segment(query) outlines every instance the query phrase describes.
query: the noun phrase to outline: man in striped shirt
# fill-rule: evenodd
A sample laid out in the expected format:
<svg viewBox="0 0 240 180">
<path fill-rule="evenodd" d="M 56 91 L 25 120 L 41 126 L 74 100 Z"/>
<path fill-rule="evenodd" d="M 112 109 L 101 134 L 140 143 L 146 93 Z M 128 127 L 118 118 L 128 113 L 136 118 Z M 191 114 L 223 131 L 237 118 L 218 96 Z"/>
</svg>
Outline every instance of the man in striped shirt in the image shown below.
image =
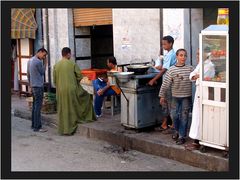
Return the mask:
<svg viewBox="0 0 240 180">
<path fill-rule="evenodd" d="M 168 71 L 167 72 L 160 90 L 159 96 L 160 98 L 160 104 L 164 104 L 168 89 L 171 88 L 172 99 L 171 104 L 171 110 L 170 114 L 172 119 L 173 119 L 174 124 L 175 132 L 172 136 L 172 138 L 177 141 L 175 142 L 179 145 L 184 144 L 185 142 L 187 127 L 188 121 L 188 117 L 190 108 L 192 93 L 192 83 L 189 79 L 189 74 L 193 71 L 193 67 L 189 65 L 185 65 L 185 64 L 187 57 L 187 53 L 185 49 L 179 49 L 176 53 L 177 62 L 175 66 L 170 67 Z"/>
</svg>

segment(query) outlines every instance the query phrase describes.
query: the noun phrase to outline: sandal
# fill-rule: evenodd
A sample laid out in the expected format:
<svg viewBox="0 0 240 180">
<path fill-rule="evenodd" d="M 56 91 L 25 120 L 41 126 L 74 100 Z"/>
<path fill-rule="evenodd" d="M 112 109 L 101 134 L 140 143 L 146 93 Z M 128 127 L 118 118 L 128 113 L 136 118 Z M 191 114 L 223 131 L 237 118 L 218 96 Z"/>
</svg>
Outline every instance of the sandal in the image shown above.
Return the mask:
<svg viewBox="0 0 240 180">
<path fill-rule="evenodd" d="M 174 125 L 169 125 L 167 126 L 171 129 L 174 129 Z"/>
<path fill-rule="evenodd" d="M 164 129 L 166 128 L 162 128 L 161 126 L 159 127 L 157 127 L 154 129 L 161 132 L 167 130 L 169 128 Z"/>
<path fill-rule="evenodd" d="M 190 143 L 192 144 L 187 144 L 185 147 L 185 149 L 190 151 L 194 150 L 198 150 L 200 147 L 200 145 L 195 143 Z"/>
</svg>

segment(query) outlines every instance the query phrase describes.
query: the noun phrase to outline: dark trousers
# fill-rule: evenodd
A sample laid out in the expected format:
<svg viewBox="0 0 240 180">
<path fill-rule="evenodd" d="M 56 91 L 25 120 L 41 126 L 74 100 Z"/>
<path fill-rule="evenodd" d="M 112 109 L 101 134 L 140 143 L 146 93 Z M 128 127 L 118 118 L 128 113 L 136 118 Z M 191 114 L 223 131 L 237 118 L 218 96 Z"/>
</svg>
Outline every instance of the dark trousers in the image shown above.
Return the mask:
<svg viewBox="0 0 240 180">
<path fill-rule="evenodd" d="M 43 87 L 33 87 L 32 90 L 33 94 L 33 98 L 32 113 L 32 128 L 35 130 L 40 130 L 38 129 L 42 128 L 41 117 L 41 111 L 43 99 L 43 95 L 44 91 Z"/>
<path fill-rule="evenodd" d="M 116 94 L 115 91 L 113 91 L 110 87 L 104 94 L 100 96 L 96 93 L 94 101 L 94 108 L 96 115 L 100 115 L 101 114 L 101 110 L 103 103 L 104 97 L 114 95 Z"/>
<path fill-rule="evenodd" d="M 174 127 L 177 133 L 179 133 L 179 137 L 186 137 L 188 121 L 190 107 L 191 105 L 191 97 L 186 97 L 180 98 L 176 97 L 172 97 L 171 106 L 171 117 L 174 123 Z"/>
</svg>

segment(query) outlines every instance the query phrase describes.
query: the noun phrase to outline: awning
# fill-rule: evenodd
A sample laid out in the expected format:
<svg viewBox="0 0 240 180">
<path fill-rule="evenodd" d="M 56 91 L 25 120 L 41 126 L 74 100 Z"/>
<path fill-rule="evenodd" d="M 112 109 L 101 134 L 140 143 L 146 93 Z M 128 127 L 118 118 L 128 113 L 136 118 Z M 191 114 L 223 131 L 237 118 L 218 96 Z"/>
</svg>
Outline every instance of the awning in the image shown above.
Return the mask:
<svg viewBox="0 0 240 180">
<path fill-rule="evenodd" d="M 12 10 L 11 8 L 11 38 L 14 39 L 28 38 L 35 39 L 36 34 L 37 24 L 34 16 L 35 10 L 36 9 L 28 8 L 21 8 L 17 9 L 13 8 Z"/>
</svg>

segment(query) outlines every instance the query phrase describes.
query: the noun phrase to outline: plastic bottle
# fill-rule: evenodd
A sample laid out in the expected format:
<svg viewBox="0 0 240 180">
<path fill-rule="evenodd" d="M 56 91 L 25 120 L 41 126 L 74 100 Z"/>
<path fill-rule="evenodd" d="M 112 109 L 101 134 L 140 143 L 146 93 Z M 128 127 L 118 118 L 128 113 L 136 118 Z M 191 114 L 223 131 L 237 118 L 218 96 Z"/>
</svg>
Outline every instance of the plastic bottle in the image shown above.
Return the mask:
<svg viewBox="0 0 240 180">
<path fill-rule="evenodd" d="M 229 25 L 229 17 L 228 8 L 218 8 L 218 12 L 217 23 L 219 25 Z"/>
</svg>

